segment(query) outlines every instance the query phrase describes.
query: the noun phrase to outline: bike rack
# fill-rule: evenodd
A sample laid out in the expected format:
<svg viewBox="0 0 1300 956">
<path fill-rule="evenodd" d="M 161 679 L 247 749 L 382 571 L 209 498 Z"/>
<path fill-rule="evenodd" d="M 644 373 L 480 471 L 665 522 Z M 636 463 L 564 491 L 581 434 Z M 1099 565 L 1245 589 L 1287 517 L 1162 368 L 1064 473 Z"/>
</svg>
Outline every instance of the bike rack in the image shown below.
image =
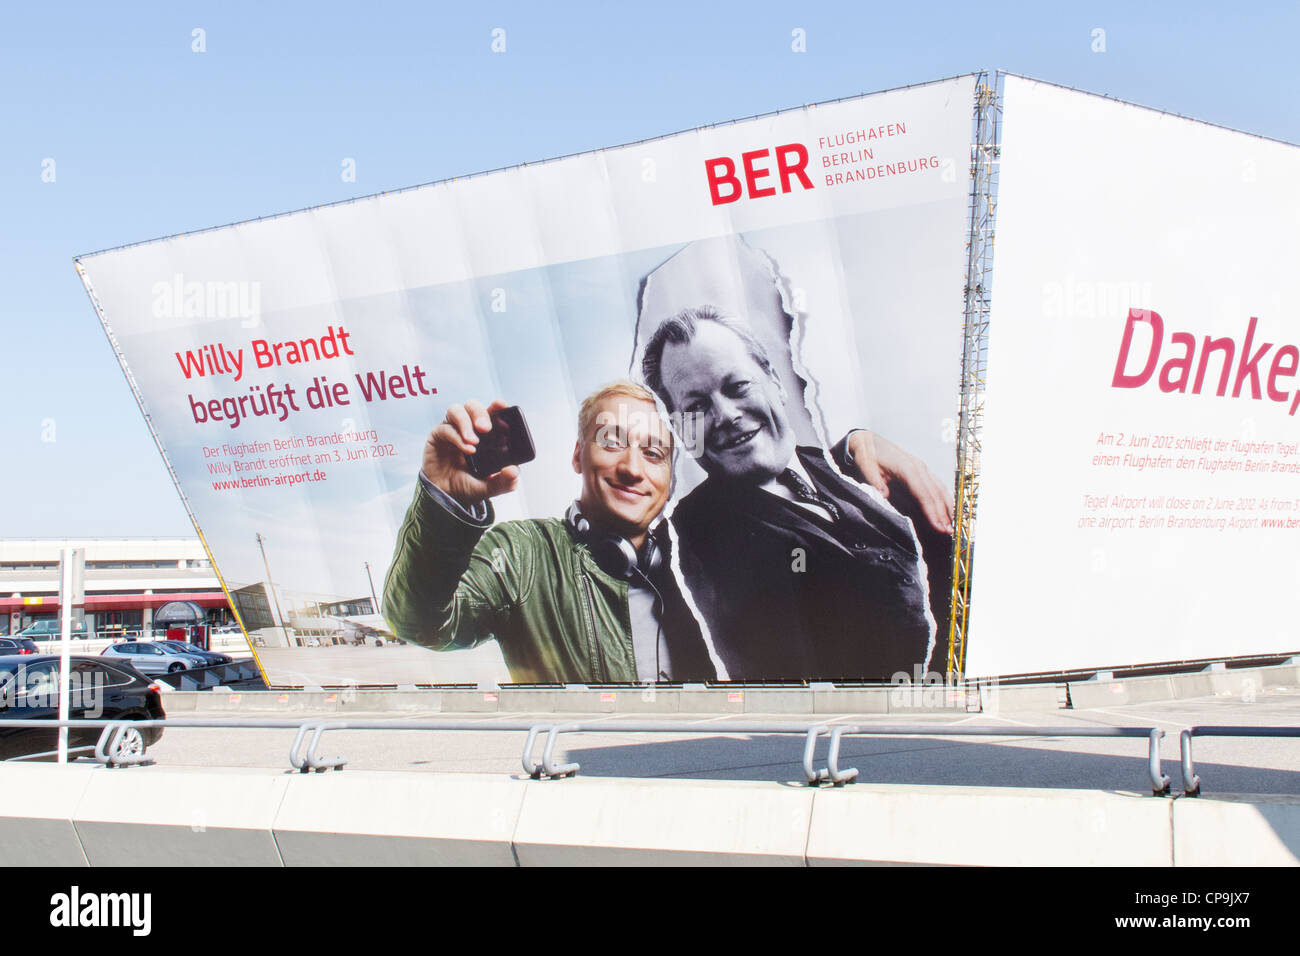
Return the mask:
<svg viewBox="0 0 1300 956">
<path fill-rule="evenodd" d="M 94 750 L 93 758 L 96 762 L 112 767 L 153 764 L 153 760 L 147 756 L 147 748 L 143 747 L 140 754 L 118 754 L 118 747 L 126 733 L 130 730 L 140 728 L 133 726 L 139 722 L 123 720 L 107 724 L 103 729 Z"/>
<path fill-rule="evenodd" d="M 542 722 L 537 721 L 364 719 L 360 720 L 288 719 L 216 719 L 176 718 L 165 720 L 41 720 L 46 727 L 101 728 L 92 759 L 108 767 L 139 766 L 153 761 L 142 755 L 116 755 L 117 748 L 129 728 L 215 729 L 219 730 L 290 729 L 296 732 L 289 753 L 290 766 L 302 773 L 342 770 L 348 761 L 343 756 L 323 757 L 318 752 L 324 734 L 331 731 L 362 730 L 520 732 L 526 734 L 521 761 L 522 769 L 533 779 L 560 779 L 577 775 L 579 763 L 556 763 L 555 750 L 560 734 L 662 734 L 712 736 L 797 735 L 803 737 L 802 767 L 807 785 L 845 785 L 859 778 L 858 769 L 840 766 L 843 737 L 1014 737 L 1037 738 L 1070 737 L 1127 737 L 1148 739 L 1148 782 L 1154 795 L 1168 795 L 1171 779 L 1163 773 L 1158 746 L 1166 732 L 1152 727 L 1070 727 L 947 725 L 852 725 L 821 721 L 803 723 L 652 721 Z M 1181 732 L 1183 782 L 1188 796 L 1195 796 L 1201 787 L 1192 762 L 1192 736 L 1300 737 L 1300 727 L 1194 727 Z M 825 736 L 828 740 L 826 767 L 816 768 L 817 741 Z M 0 728 L 32 729 L 31 720 L 0 719 Z M 545 735 L 540 763 L 533 758 L 539 736 Z"/>
<path fill-rule="evenodd" d="M 554 761 L 554 747 L 559 734 L 565 732 L 577 732 L 581 726 L 576 724 L 557 724 L 555 725 L 540 725 L 530 728 L 525 742 L 522 763 L 524 770 L 533 779 L 542 779 L 543 775 L 552 778 L 570 777 L 576 775 L 581 766 L 577 762 L 556 765 Z M 542 730 L 546 730 L 546 738 L 543 750 L 542 762 L 538 764 L 532 763 L 531 756 L 537 736 Z"/>
<path fill-rule="evenodd" d="M 839 768 L 841 740 L 845 736 L 882 737 L 901 736 L 947 737 L 951 736 L 1052 737 L 1139 737 L 1148 739 L 1148 782 L 1154 795 L 1163 796 L 1170 792 L 1170 778 L 1163 773 L 1158 745 L 1166 733 L 1158 728 L 1136 727 L 1034 727 L 1026 726 L 1008 727 L 952 726 L 937 728 L 900 725 L 859 726 L 835 724 L 822 724 L 808 728 L 804 751 L 804 770 L 809 786 L 829 782 L 836 786 L 842 786 L 857 779 L 860 772 L 855 768 Z M 816 741 L 821 736 L 829 737 L 826 768 L 814 769 Z"/>
<path fill-rule="evenodd" d="M 300 725 L 290 750 L 290 764 L 304 774 L 313 771 L 321 773 L 331 769 L 338 771 L 346 765 L 347 759 L 343 757 L 318 758 L 316 751 L 321 737 L 326 730 L 331 729 L 328 721 L 307 721 Z M 298 753 L 304 739 L 309 733 L 313 736 L 306 755 L 300 758 Z"/>
<path fill-rule="evenodd" d="M 1184 795 L 1190 797 L 1200 796 L 1201 778 L 1196 774 L 1193 762 L 1192 738 L 1196 736 L 1237 737 L 1300 737 L 1300 728 L 1292 727 L 1240 726 L 1196 726 L 1183 730 L 1180 735 L 1180 750 Z"/>
</svg>

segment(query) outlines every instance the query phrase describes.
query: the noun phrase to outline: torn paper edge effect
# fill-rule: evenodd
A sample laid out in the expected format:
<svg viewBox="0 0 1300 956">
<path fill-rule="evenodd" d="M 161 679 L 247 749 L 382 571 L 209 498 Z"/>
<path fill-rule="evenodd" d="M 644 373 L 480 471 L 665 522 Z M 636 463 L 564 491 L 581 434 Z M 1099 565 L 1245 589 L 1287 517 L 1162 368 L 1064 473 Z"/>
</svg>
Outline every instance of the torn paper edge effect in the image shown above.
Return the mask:
<svg viewBox="0 0 1300 956">
<path fill-rule="evenodd" d="M 709 658 L 714 667 L 717 681 L 730 681 L 726 667 L 717 651 L 705 617 L 698 606 L 686 582 L 680 566 L 681 545 L 671 518 L 677 504 L 676 493 L 678 466 L 683 457 L 678 455 L 673 458 L 669 503 L 658 522 L 666 525 L 671 543 L 670 568 L 679 590 L 698 626 Z M 690 244 L 686 244 L 666 258 L 642 277 L 636 299 L 636 321 L 633 328 L 632 351 L 629 361 L 629 378 L 633 381 L 642 382 L 639 368 L 641 323 L 646 294 L 651 286 L 653 274 Z M 661 398 L 652 392 L 657 410 L 665 422 L 671 422 Z"/>
<path fill-rule="evenodd" d="M 817 436 L 819 446 L 826 450 L 831 444 L 828 439 L 828 429 L 820 401 L 821 387 L 818 379 L 805 364 L 802 359 L 802 345 L 806 330 L 806 314 L 794 308 L 790 281 L 781 271 L 773 256 L 765 250 L 750 246 L 740 235 L 737 240 L 758 255 L 765 264 L 768 273 L 779 296 L 781 311 L 790 321 L 790 330 L 787 340 L 793 371 L 804 383 L 800 403 L 808 414 Z"/>
<path fill-rule="evenodd" d="M 717 652 L 706 620 L 695 601 L 693 596 L 686 584 L 680 566 L 681 547 L 673 523 L 668 519 L 667 526 L 672 547 L 670 558 L 670 566 L 680 592 L 699 627 L 709 657 L 714 666 L 717 680 L 726 682 L 731 679 L 723 662 Z M 666 519 L 672 516 L 665 515 Z"/>
<path fill-rule="evenodd" d="M 802 352 L 807 316 L 793 306 L 789 280 L 782 272 L 774 257 L 765 250 L 750 245 L 741 234 L 731 233 L 731 238 L 760 256 L 777 291 L 782 311 L 792 324 L 787 342 L 794 372 L 805 384 L 800 400 L 817 434 L 823 459 L 834 471 L 853 483 L 871 499 L 895 514 L 906 523 L 916 554 L 915 570 L 922 589 L 924 614 L 929 638 L 922 663 L 922 674 L 928 673 L 938 637 L 938 624 L 933 614 L 928 570 L 919 538 L 912 520 L 899 512 L 874 486 L 846 475 L 830 458 L 826 421 L 819 401 L 809 396 L 820 396 L 820 383 L 804 362 Z M 714 645 L 707 623 L 684 580 L 679 563 L 680 545 L 672 521 L 668 520 L 669 533 L 673 548 L 670 565 L 680 590 L 699 626 L 708 654 L 721 681 L 730 679 Z M 629 363 L 629 376 L 635 381 L 641 381 L 638 364 L 641 327 L 645 299 L 657 271 L 696 242 L 710 240 L 704 239 L 684 244 L 642 277 L 636 300 L 637 314 Z M 677 502 L 674 496 L 664 512 L 663 519 L 671 519 Z M 670 496 L 676 492 L 677 465 L 675 459 Z M 666 408 L 656 394 L 654 400 L 659 413 L 666 416 Z"/>
<path fill-rule="evenodd" d="M 826 421 L 820 402 L 820 385 L 817 378 L 803 361 L 802 351 L 807 319 L 807 315 L 795 308 L 790 293 L 790 281 L 782 272 L 774 257 L 765 250 L 752 248 L 739 234 L 736 239 L 762 256 L 779 294 L 782 310 L 792 323 L 788 344 L 794 371 L 806 384 L 801 401 L 818 435 L 823 459 L 838 474 L 857 485 L 867 496 L 901 518 L 907 525 L 916 554 L 916 571 L 923 593 L 923 608 L 928 631 L 928 641 L 922 665 L 922 674 L 928 673 L 931 659 L 937 644 L 938 624 L 933 614 L 928 571 L 919 537 L 912 520 L 899 512 L 874 486 L 846 475 L 830 457 L 828 449 L 833 445 L 828 438 Z"/>
</svg>

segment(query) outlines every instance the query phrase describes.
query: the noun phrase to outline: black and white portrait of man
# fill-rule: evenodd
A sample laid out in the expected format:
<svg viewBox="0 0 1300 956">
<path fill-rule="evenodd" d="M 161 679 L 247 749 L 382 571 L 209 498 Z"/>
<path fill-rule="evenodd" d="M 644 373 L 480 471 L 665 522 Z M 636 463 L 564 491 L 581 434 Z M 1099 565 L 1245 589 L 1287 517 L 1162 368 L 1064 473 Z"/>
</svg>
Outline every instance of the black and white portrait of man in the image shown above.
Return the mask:
<svg viewBox="0 0 1300 956">
<path fill-rule="evenodd" d="M 731 680 L 886 679 L 899 672 L 910 674 L 931 662 L 938 634 L 923 547 L 912 523 L 864 480 L 874 470 L 877 487 L 888 480 L 900 489 L 896 497 L 914 504 L 927 533 L 946 538 L 951 507 L 937 478 L 904 450 L 864 429 L 853 429 L 828 451 L 818 443 L 802 399 L 804 382 L 794 374 L 790 354 L 777 354 L 762 340 L 781 342 L 780 320 L 773 335 L 771 315 L 758 322 L 705 301 L 650 320 L 643 309 L 639 372 L 658 397 L 705 477 L 676 504 L 671 523 L 680 541 L 680 572 L 700 614 L 720 668 Z M 760 268 L 756 278 L 741 281 L 776 290 Z"/>
</svg>

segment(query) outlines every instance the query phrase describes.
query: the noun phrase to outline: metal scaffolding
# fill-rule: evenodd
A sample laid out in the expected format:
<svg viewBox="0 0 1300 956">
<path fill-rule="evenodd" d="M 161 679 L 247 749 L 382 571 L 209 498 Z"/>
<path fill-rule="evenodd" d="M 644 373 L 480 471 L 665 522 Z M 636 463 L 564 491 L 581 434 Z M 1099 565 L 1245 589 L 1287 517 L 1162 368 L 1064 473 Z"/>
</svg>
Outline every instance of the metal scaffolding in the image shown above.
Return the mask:
<svg viewBox="0 0 1300 956">
<path fill-rule="evenodd" d="M 971 162 L 970 227 L 967 243 L 962 371 L 958 417 L 953 556 L 953 586 L 948 645 L 947 677 L 952 682 L 964 674 L 971 591 L 975 522 L 979 488 L 981 439 L 994 243 L 994 226 L 999 162 L 1001 117 L 1000 74 L 982 73 L 977 77 Z"/>
</svg>

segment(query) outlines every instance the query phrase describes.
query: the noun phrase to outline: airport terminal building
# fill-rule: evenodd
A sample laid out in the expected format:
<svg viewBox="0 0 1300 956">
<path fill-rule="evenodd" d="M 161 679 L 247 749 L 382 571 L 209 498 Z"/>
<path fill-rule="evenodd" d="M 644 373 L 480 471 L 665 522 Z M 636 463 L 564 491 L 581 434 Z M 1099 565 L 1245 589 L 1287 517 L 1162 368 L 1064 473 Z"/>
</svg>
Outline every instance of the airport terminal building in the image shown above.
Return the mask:
<svg viewBox="0 0 1300 956">
<path fill-rule="evenodd" d="M 170 601 L 190 601 L 206 611 L 210 627 L 236 623 L 216 574 L 199 538 L 116 538 L 60 539 L 0 539 L 0 634 L 12 634 L 40 620 L 56 620 L 59 612 L 59 567 L 62 548 L 84 548 L 86 556 L 86 629 L 108 638 L 152 630 L 154 611 Z"/>
</svg>

